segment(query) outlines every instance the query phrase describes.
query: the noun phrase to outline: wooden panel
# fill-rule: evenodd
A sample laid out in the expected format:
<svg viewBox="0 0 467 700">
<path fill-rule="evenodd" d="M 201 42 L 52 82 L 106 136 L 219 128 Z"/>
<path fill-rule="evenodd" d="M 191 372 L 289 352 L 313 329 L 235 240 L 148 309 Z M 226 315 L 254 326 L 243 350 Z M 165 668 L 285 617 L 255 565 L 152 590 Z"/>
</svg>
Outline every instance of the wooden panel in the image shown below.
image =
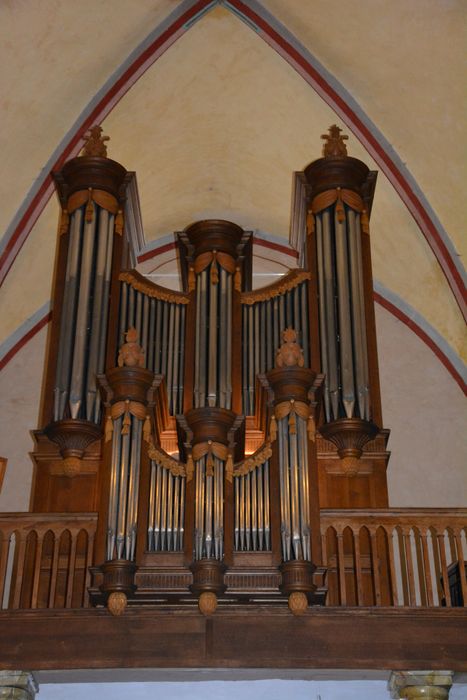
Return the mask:
<svg viewBox="0 0 467 700">
<path fill-rule="evenodd" d="M 407 670 L 420 668 L 466 670 L 465 635 L 467 612 L 462 609 L 417 610 L 379 609 L 338 610 L 326 608 L 312 608 L 301 618 L 294 618 L 283 604 L 280 609 L 254 605 L 219 609 L 212 618 L 203 618 L 195 608 L 185 611 L 172 607 L 138 609 L 128 608 L 122 617 L 114 618 L 106 610 L 18 611 L 0 612 L 0 668 L 16 667 L 20 647 L 22 666 L 31 670 L 74 668 L 138 668 L 147 667 L 198 668 L 233 667 L 256 668 L 326 668 Z"/>
</svg>

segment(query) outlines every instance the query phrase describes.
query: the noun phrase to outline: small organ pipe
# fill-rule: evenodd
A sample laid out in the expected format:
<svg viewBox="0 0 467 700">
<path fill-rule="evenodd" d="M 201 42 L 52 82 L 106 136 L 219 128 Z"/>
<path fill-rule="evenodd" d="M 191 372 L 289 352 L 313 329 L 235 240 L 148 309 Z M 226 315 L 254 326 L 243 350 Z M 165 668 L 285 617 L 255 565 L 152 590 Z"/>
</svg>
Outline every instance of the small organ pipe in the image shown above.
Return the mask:
<svg viewBox="0 0 467 700">
<path fill-rule="evenodd" d="M 299 459 L 300 489 L 301 511 L 301 534 L 304 560 L 311 560 L 310 523 L 309 481 L 308 468 L 308 442 L 306 422 L 301 418 L 297 416 L 297 434 L 299 442 Z"/>
<path fill-rule="evenodd" d="M 200 354 L 199 377 L 199 406 L 203 408 L 206 404 L 206 387 L 207 339 L 206 335 L 207 313 L 208 307 L 207 300 L 208 289 L 207 291 L 208 277 L 208 270 L 203 270 L 200 274 L 200 282 L 201 286 L 200 305 L 200 324 L 196 331 L 200 336 Z"/>
<path fill-rule="evenodd" d="M 57 364 L 56 383 L 54 401 L 54 421 L 63 418 L 69 389 L 70 377 L 70 368 L 72 351 L 73 323 L 77 299 L 77 279 L 80 256 L 81 224 L 83 210 L 79 209 L 72 213 L 70 231 L 64 296 Z"/>
<path fill-rule="evenodd" d="M 257 518 L 257 487 L 256 470 L 253 470 L 250 475 L 251 483 L 251 496 L 252 532 L 252 547 L 255 552 L 257 548 L 258 529 Z"/>
<path fill-rule="evenodd" d="M 324 211 L 322 219 L 323 227 L 323 251 L 324 263 L 325 297 L 326 322 L 328 345 L 328 372 L 327 379 L 329 387 L 330 401 L 333 413 L 334 419 L 339 418 L 339 395 L 338 374 L 337 355 L 336 346 L 337 332 L 334 311 L 334 282 L 331 239 L 332 233 L 330 225 L 330 215 L 328 211 Z"/>
<path fill-rule="evenodd" d="M 161 505 L 161 550 L 167 550 L 167 489 L 168 473 L 166 469 L 162 469 Z"/>
<path fill-rule="evenodd" d="M 163 470 L 161 466 L 157 465 L 156 499 L 155 514 L 156 512 L 155 519 L 154 529 L 155 537 L 155 550 L 158 551 L 162 549 L 161 525 L 162 497 L 162 472 Z"/>
<path fill-rule="evenodd" d="M 265 543 L 266 550 L 270 550 L 270 515 L 269 492 L 269 461 L 266 461 L 264 465 L 264 521 Z"/>
<path fill-rule="evenodd" d="M 321 217 L 317 216 L 316 221 L 317 262 L 318 272 L 319 310 L 319 318 L 321 349 L 321 366 L 326 378 L 324 386 L 324 403 L 326 418 L 327 422 L 331 420 L 331 410 L 329 381 L 330 377 L 328 365 L 328 351 L 327 322 L 327 316 L 328 312 L 326 307 L 328 299 L 325 293 L 325 274 L 323 244 L 323 238 Z"/>
<path fill-rule="evenodd" d="M 150 315 L 150 299 L 147 295 L 143 295 L 143 314 L 141 338 L 141 345 L 144 350 L 144 367 L 147 368 L 149 367 L 148 360 L 149 351 L 148 344 L 149 331 Z"/>
<path fill-rule="evenodd" d="M 173 486 L 174 478 L 172 474 L 168 471 L 166 471 L 167 475 L 167 551 L 173 551 L 173 503 L 174 499 Z"/>
<path fill-rule="evenodd" d="M 352 338 L 350 304 L 349 275 L 347 248 L 347 239 L 345 221 L 339 221 L 336 213 L 335 221 L 336 261 L 339 320 L 340 361 L 342 392 L 342 401 L 347 418 L 353 417 L 355 402 L 352 345 Z"/>
<path fill-rule="evenodd" d="M 178 551 L 179 547 L 179 532 L 180 524 L 179 520 L 180 512 L 180 505 L 179 501 L 180 493 L 180 486 L 181 478 L 178 476 L 173 476 L 173 489 L 174 493 L 173 500 L 173 545 L 172 547 L 173 551 Z"/>
<path fill-rule="evenodd" d="M 288 430 L 289 454 L 289 473 L 285 475 L 285 479 L 289 478 L 290 482 L 291 506 L 292 546 L 295 559 L 300 559 L 302 555 L 301 546 L 301 532 L 300 501 L 298 475 L 297 442 L 297 436 L 296 431 L 292 433 L 292 431 Z"/>
<path fill-rule="evenodd" d="M 179 348 L 180 336 L 180 306 L 175 304 L 174 305 L 174 338 L 173 361 L 173 368 L 171 382 L 171 413 L 175 415 L 177 413 L 178 391 L 179 388 L 178 383 Z"/>
<path fill-rule="evenodd" d="M 150 481 L 149 500 L 148 534 L 148 550 L 151 551 L 156 549 L 154 539 L 155 509 L 156 483 L 156 471 L 158 467 L 154 461 L 151 461 Z"/>
<path fill-rule="evenodd" d="M 167 376 L 168 352 L 165 351 L 168 347 L 169 319 L 170 309 L 170 305 L 164 302 L 162 305 L 163 312 L 162 329 L 161 356 L 161 374 L 163 374 L 166 378 Z"/>
<path fill-rule="evenodd" d="M 85 223 L 80 275 L 78 307 L 75 328 L 74 347 L 71 380 L 70 397 L 69 401 L 71 418 L 76 419 L 79 415 L 83 400 L 84 367 L 85 361 L 89 304 L 91 288 L 92 262 L 96 220 L 95 210 L 92 221 Z"/>
<path fill-rule="evenodd" d="M 352 293 L 352 321 L 354 342 L 353 346 L 354 354 L 356 392 L 360 418 L 366 418 L 365 398 L 369 388 L 365 384 L 365 375 L 363 349 L 363 335 L 364 325 L 362 328 L 362 309 L 363 299 L 360 295 L 357 237 L 361 233 L 356 231 L 355 212 L 350 208 L 347 213 L 349 225 L 349 253 L 350 273 Z"/>
<path fill-rule="evenodd" d="M 169 325 L 167 342 L 168 340 L 167 359 L 166 382 L 167 385 L 170 413 L 173 413 L 172 392 L 171 392 L 173 380 L 174 353 L 175 333 L 175 304 L 169 304 Z"/>
<path fill-rule="evenodd" d="M 227 338 L 226 343 L 227 347 L 226 352 L 227 359 L 226 366 L 226 390 L 227 394 L 226 398 L 225 407 L 230 410 L 232 402 L 232 325 L 233 321 L 232 304 L 233 291 L 232 286 L 233 279 L 231 274 L 226 274 L 227 279 L 226 310 L 226 331 Z"/>
<path fill-rule="evenodd" d="M 107 560 L 112 559 L 115 545 L 117 522 L 117 514 L 119 507 L 119 492 L 120 470 L 121 427 L 122 423 L 122 418 L 118 418 L 113 423 L 112 461 L 111 468 L 111 478 L 109 500 L 107 548 Z"/>
<path fill-rule="evenodd" d="M 265 506 L 263 494 L 263 465 L 260 465 L 257 470 L 257 497 L 258 519 L 258 549 L 261 550 L 265 549 L 264 544 L 264 512 Z"/>
<path fill-rule="evenodd" d="M 122 436 L 121 445 L 120 478 L 118 499 L 119 503 L 117 517 L 117 536 L 116 540 L 117 554 L 117 559 L 122 559 L 125 542 L 125 526 L 127 506 L 128 472 L 129 467 L 130 447 L 130 434 L 126 434 Z"/>
<path fill-rule="evenodd" d="M 146 365 L 148 369 L 153 369 L 155 365 L 155 359 L 154 355 L 155 351 L 155 323 L 156 299 L 151 298 L 149 302 L 149 320 L 147 352 L 147 361 Z"/>
<path fill-rule="evenodd" d="M 362 301 L 360 308 L 361 318 L 360 322 L 362 330 L 362 348 L 364 375 L 364 386 L 365 392 L 364 399 L 365 413 L 364 417 L 367 421 L 371 419 L 369 376 L 368 349 L 367 343 L 366 326 L 364 298 L 364 286 L 362 249 L 361 245 L 362 241 L 361 226 L 361 217 L 357 214 L 356 221 L 356 226 L 357 234 L 356 238 L 357 248 L 358 280 L 358 293 L 359 297 Z"/>
<path fill-rule="evenodd" d="M 88 360 L 86 386 L 86 420 L 93 420 L 94 416 L 94 408 L 96 396 L 96 379 L 99 349 L 101 321 L 101 316 L 103 303 L 104 281 L 106 263 L 107 243 L 109 234 L 108 227 L 108 212 L 102 208 L 99 213 L 99 225 L 96 234 L 98 239 L 96 264 L 91 317 L 91 325 L 89 343 Z"/>
<path fill-rule="evenodd" d="M 219 407 L 226 407 L 227 403 L 227 350 L 228 344 L 227 331 L 229 325 L 227 315 L 227 276 L 225 271 L 222 267 L 220 270 L 220 297 L 219 320 Z"/>
</svg>

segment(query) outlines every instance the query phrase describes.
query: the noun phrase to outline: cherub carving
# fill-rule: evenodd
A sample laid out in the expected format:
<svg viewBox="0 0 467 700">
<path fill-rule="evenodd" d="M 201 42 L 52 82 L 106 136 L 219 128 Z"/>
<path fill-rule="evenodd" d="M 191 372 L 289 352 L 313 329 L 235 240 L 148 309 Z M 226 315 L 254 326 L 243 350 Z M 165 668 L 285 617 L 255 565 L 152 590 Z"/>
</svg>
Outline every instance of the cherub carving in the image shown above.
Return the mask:
<svg viewBox="0 0 467 700">
<path fill-rule="evenodd" d="M 134 327 L 130 327 L 126 333 L 126 342 L 120 347 L 118 358 L 118 366 L 121 367 L 125 366 L 128 367 L 144 367 L 145 363 L 144 351 L 138 342 L 138 335 L 137 331 Z"/>
<path fill-rule="evenodd" d="M 292 366 L 304 367 L 304 362 L 303 351 L 296 341 L 297 335 L 296 331 L 292 328 L 289 327 L 284 330 L 282 334 L 283 343 L 276 353 L 276 367 L 294 367 Z"/>
</svg>

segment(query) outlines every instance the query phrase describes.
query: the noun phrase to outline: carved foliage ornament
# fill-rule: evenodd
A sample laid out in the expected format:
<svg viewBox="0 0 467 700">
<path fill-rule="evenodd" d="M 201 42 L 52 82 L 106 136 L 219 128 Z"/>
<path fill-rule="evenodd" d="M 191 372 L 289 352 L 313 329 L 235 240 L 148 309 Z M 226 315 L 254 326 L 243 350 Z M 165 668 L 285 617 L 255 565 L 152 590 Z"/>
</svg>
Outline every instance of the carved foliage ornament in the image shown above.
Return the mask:
<svg viewBox="0 0 467 700">
<path fill-rule="evenodd" d="M 158 299 L 169 303 L 182 304 L 189 304 L 189 296 L 185 294 L 167 289 L 156 284 L 146 279 L 136 271 L 127 271 L 120 273 L 119 280 L 127 283 L 136 290 L 141 292 L 150 297 Z"/>
<path fill-rule="evenodd" d="M 263 288 L 254 291 L 241 293 L 241 303 L 247 305 L 252 305 L 261 301 L 266 301 L 270 299 L 283 294 L 296 287 L 305 280 L 311 279 L 311 273 L 300 269 L 291 269 L 286 275 L 276 282 Z"/>
<path fill-rule="evenodd" d="M 267 441 L 253 454 L 235 465 L 233 475 L 235 477 L 243 476 L 247 474 L 265 463 L 272 455 L 272 450 L 270 441 Z"/>
<path fill-rule="evenodd" d="M 187 471 L 186 466 L 184 463 L 174 459 L 164 451 L 153 443 L 151 443 L 148 449 L 148 457 L 160 466 L 168 470 L 174 476 L 187 477 Z"/>
</svg>

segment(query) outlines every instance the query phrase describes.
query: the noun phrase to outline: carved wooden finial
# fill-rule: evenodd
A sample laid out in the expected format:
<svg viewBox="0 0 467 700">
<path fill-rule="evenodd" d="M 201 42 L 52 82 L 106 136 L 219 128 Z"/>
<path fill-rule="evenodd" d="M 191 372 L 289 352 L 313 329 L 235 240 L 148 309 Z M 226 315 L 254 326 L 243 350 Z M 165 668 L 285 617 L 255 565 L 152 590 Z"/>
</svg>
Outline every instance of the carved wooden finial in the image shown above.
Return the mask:
<svg viewBox="0 0 467 700">
<path fill-rule="evenodd" d="M 94 156 L 107 157 L 107 148 L 104 141 L 110 141 L 110 137 L 102 135 L 103 130 L 101 127 L 96 125 L 89 129 L 85 136 L 86 140 L 82 155 L 87 156 Z"/>
<path fill-rule="evenodd" d="M 122 615 L 126 608 L 128 603 L 126 593 L 119 591 L 111 593 L 108 599 L 107 606 L 110 613 L 114 616 L 118 616 Z"/>
<path fill-rule="evenodd" d="M 138 342 L 138 335 L 137 331 L 134 327 L 130 327 L 126 333 L 126 342 L 120 347 L 118 358 L 118 366 L 121 367 L 125 366 L 128 367 L 145 367 L 145 358 L 143 349 Z"/>
<path fill-rule="evenodd" d="M 218 603 L 216 594 L 213 592 L 206 591 L 201 593 L 198 602 L 198 606 L 201 613 L 206 616 L 209 616 L 215 613 Z"/>
<path fill-rule="evenodd" d="M 283 343 L 277 351 L 276 354 L 276 367 L 294 367 L 292 366 L 304 367 L 304 362 L 303 351 L 297 342 L 297 334 L 295 330 L 289 327 L 282 332 Z"/>
<path fill-rule="evenodd" d="M 347 157 L 347 149 L 344 140 L 348 140 L 348 135 L 341 135 L 341 129 L 336 125 L 332 125 L 329 129 L 329 134 L 325 134 L 321 135 L 321 139 L 325 140 L 325 144 L 323 146 L 323 157 Z"/>
</svg>

